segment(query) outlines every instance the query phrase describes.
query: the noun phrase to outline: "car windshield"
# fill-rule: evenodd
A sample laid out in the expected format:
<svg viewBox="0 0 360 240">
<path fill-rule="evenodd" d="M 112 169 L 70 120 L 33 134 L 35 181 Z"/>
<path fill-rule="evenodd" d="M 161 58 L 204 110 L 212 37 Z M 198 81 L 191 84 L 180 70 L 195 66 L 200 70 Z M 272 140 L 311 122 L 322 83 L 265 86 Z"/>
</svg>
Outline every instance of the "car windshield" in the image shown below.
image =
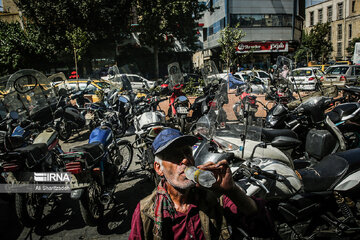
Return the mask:
<svg viewBox="0 0 360 240">
<path fill-rule="evenodd" d="M 261 78 L 268 78 L 269 76 L 269 75 L 263 72 L 259 72 L 260 79 Z"/>
<path fill-rule="evenodd" d="M 109 88 L 110 86 L 110 84 L 105 82 L 96 82 L 97 85 L 103 89 L 105 88 Z"/>
<path fill-rule="evenodd" d="M 294 77 L 303 76 L 310 76 L 312 75 L 312 71 L 310 70 L 294 70 L 292 73 L 292 74 Z"/>
<path fill-rule="evenodd" d="M 250 75 L 253 73 L 249 74 L 241 74 L 241 77 L 246 81 L 250 80 Z"/>
<path fill-rule="evenodd" d="M 346 74 L 346 73 L 349 68 L 350 67 L 344 66 L 340 67 L 329 67 L 326 71 L 327 74 Z"/>
</svg>

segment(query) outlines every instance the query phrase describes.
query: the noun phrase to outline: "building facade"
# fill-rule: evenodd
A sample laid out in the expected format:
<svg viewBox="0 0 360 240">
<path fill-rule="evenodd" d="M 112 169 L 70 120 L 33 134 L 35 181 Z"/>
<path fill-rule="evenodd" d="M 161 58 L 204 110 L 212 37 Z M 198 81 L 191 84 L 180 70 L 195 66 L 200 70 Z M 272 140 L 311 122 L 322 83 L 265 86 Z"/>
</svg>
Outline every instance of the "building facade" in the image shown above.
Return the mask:
<svg viewBox="0 0 360 240">
<path fill-rule="evenodd" d="M 204 25 L 202 30 L 200 39 L 203 45 L 202 53 L 196 53 L 193 60 L 195 67 L 210 59 L 217 60 L 220 50 L 220 46 L 218 42 L 221 30 L 228 26 L 235 26 L 239 24 L 241 29 L 245 32 L 246 36 L 242 40 L 235 51 L 239 54 L 244 54 L 251 50 L 253 54 L 247 63 L 240 63 L 246 68 L 254 67 L 266 69 L 273 63 L 278 55 L 285 55 L 292 54 L 300 42 L 305 14 L 305 0 L 227 0 L 208 0 L 205 4 L 213 10 L 207 11 L 201 21 Z"/>
<path fill-rule="evenodd" d="M 13 0 L 2 0 L 2 8 L 0 12 L 0 20 L 6 22 L 14 22 L 19 21 L 21 24 L 22 22 L 20 21 L 21 17 L 21 13 L 16 5 Z"/>
<path fill-rule="evenodd" d="M 333 51 L 331 54 L 331 59 L 336 60 L 350 60 L 353 54 L 354 53 L 348 53 L 346 49 L 353 38 L 360 37 L 360 0 L 330 0 L 308 7 L 306 9 L 305 31 L 309 31 L 312 27 L 318 23 L 330 22 L 331 29 L 331 33 L 328 38 L 332 41 Z"/>
</svg>

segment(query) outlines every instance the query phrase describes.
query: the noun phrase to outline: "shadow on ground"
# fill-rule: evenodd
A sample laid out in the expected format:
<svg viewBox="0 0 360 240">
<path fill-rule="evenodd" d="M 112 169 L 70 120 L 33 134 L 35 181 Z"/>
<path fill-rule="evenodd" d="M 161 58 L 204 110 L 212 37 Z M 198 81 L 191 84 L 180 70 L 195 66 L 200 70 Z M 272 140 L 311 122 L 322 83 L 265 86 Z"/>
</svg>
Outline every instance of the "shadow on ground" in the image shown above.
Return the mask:
<svg viewBox="0 0 360 240">
<path fill-rule="evenodd" d="M 142 180 L 138 181 L 134 186 L 126 189 L 122 191 L 115 193 L 115 201 L 117 202 L 113 208 L 105 215 L 104 219 L 103 224 L 98 227 L 98 232 L 103 235 L 118 234 L 122 234 L 128 232 L 131 228 L 131 221 L 133 213 L 139 201 L 148 195 L 153 191 L 154 187 L 154 183 L 147 178 L 143 176 Z"/>
<path fill-rule="evenodd" d="M 38 222 L 36 226 L 30 229 L 22 227 L 17 218 L 13 207 L 0 215 L 1 226 L 9 226 L 1 229 L 7 229 L 3 234 L 0 230 L 2 239 L 35 239 L 62 238 L 70 236 L 81 236 L 87 238 L 89 234 L 93 237 L 98 237 L 116 234 L 124 234 L 131 230 L 131 223 L 132 215 L 139 201 L 151 193 L 154 188 L 154 183 L 150 181 L 146 174 L 139 172 L 131 174 L 123 179 L 120 183 L 125 184 L 129 183 L 129 187 L 114 193 L 114 202 L 105 212 L 104 218 L 100 225 L 96 228 L 91 228 L 86 226 L 83 221 L 81 215 L 78 202 L 71 199 L 69 195 L 64 195 L 57 201 L 53 204 L 48 204 L 45 209 L 43 218 Z M 132 186 L 133 179 L 141 179 Z M 72 232 L 72 235 L 64 235 Z"/>
<path fill-rule="evenodd" d="M 10 240 L 14 239 L 18 239 L 24 227 L 21 224 L 18 220 L 15 211 L 14 197 L 4 193 L 1 193 L 0 196 L 0 233 L 1 239 L 6 239 Z"/>
</svg>

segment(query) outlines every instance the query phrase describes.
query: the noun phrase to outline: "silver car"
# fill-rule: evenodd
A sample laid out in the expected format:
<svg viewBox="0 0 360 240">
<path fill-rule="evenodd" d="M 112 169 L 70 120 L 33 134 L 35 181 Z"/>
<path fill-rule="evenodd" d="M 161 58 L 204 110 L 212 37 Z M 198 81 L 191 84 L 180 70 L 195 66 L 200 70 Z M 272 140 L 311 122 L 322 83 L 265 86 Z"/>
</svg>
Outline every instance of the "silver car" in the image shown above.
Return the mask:
<svg viewBox="0 0 360 240">
<path fill-rule="evenodd" d="M 360 65 L 333 65 L 335 66 L 330 66 L 326 69 L 325 74 L 322 79 L 323 85 L 327 86 L 332 85 L 342 86 L 347 85 L 353 85 L 358 83 L 359 82 L 360 72 Z"/>
<path fill-rule="evenodd" d="M 321 77 L 325 74 L 322 71 L 315 67 L 305 67 L 303 68 L 299 68 L 292 70 L 289 77 L 292 83 L 300 90 L 308 90 L 312 91 L 316 90 L 319 85 Z"/>
</svg>

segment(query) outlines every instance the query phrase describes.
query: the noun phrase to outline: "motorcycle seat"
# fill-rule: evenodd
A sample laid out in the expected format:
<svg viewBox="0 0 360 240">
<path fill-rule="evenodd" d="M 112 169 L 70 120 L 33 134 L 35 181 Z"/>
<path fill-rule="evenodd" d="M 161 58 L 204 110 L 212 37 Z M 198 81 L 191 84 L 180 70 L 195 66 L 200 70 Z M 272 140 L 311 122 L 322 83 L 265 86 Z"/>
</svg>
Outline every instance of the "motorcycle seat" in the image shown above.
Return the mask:
<svg viewBox="0 0 360 240">
<path fill-rule="evenodd" d="M 305 192 L 322 192 L 327 191 L 332 189 L 337 181 L 348 172 L 349 166 L 348 161 L 344 158 L 334 154 L 335 155 L 330 155 L 326 157 L 313 167 L 298 170 L 298 173 L 301 175 L 304 187 Z"/>
<path fill-rule="evenodd" d="M 289 129 L 279 129 L 263 128 L 262 131 L 262 137 L 265 142 L 271 142 L 275 137 L 282 136 L 289 137 L 293 138 L 298 139 L 298 138 L 297 134 L 293 131 Z"/>
<path fill-rule="evenodd" d="M 102 143 L 98 142 L 93 142 L 95 143 L 89 143 L 84 145 L 73 147 L 75 148 L 70 149 L 71 152 L 84 152 L 87 164 L 90 166 L 94 164 L 98 161 L 100 160 L 104 153 L 104 151 Z"/>
<path fill-rule="evenodd" d="M 39 143 L 37 144 L 32 144 L 25 147 L 18 148 L 14 149 L 14 152 L 16 152 L 20 154 L 19 158 L 17 159 L 25 163 L 28 168 L 32 168 L 42 161 L 46 156 L 48 156 L 49 151 L 48 150 L 48 146 L 44 143 Z"/>
<path fill-rule="evenodd" d="M 32 157 L 39 158 L 42 156 L 46 155 L 48 152 L 48 148 L 46 144 L 44 143 L 40 143 L 36 144 L 32 144 L 24 147 L 14 149 L 14 152 L 17 152 L 24 156 L 32 155 Z"/>
<path fill-rule="evenodd" d="M 349 166 L 348 173 L 353 172 L 359 169 L 360 167 L 360 160 L 359 155 L 360 157 L 360 148 L 356 148 L 354 149 L 349 150 L 342 152 L 337 153 L 334 155 L 336 155 L 343 158 L 348 162 Z"/>
<path fill-rule="evenodd" d="M 360 103 L 345 103 L 335 107 L 331 112 L 327 113 L 327 114 L 332 122 L 333 121 L 335 123 L 340 122 L 342 118 L 350 115 L 354 112 L 359 108 L 360 108 Z"/>
</svg>

